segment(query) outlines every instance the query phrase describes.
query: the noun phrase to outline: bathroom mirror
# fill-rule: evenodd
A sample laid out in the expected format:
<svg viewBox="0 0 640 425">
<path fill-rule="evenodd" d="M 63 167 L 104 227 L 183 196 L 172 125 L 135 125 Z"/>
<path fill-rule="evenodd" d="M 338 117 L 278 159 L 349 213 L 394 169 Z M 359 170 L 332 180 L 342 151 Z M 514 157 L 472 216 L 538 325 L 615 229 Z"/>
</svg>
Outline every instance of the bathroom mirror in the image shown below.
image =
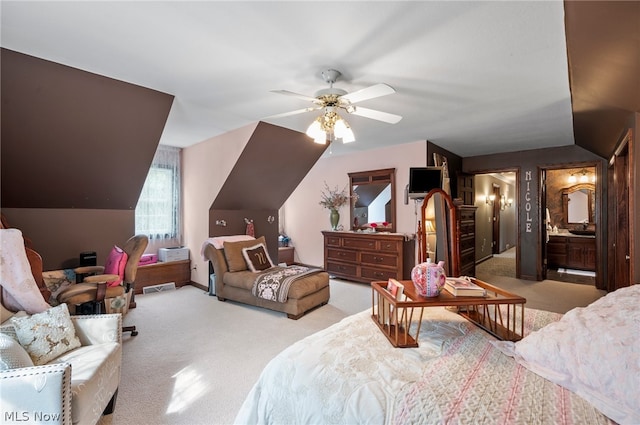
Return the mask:
<svg viewBox="0 0 640 425">
<path fill-rule="evenodd" d="M 441 189 L 432 189 L 424 199 L 421 208 L 420 230 L 418 235 L 419 241 L 419 261 L 423 262 L 430 258 L 433 263 L 444 261 L 444 269 L 447 276 L 460 276 L 459 245 L 456 217 L 456 208 L 450 196 Z"/>
<path fill-rule="evenodd" d="M 350 182 L 350 194 L 353 198 L 357 194 L 357 200 L 351 203 L 350 217 L 351 229 L 358 231 L 374 231 L 395 232 L 396 228 L 395 178 L 395 168 L 348 173 Z"/>
<path fill-rule="evenodd" d="M 585 223 L 590 224 L 595 224 L 595 185 L 589 183 L 585 183 L 572 186 L 563 190 L 562 195 L 564 222 L 568 224 L 581 224 Z"/>
</svg>

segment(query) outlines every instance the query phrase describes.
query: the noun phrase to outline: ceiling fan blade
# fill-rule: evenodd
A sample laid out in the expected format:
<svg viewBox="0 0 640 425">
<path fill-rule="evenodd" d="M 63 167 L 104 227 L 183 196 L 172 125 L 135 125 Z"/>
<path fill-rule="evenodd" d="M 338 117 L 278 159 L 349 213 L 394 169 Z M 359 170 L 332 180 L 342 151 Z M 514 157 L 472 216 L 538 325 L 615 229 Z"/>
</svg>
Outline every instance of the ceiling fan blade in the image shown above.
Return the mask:
<svg viewBox="0 0 640 425">
<path fill-rule="evenodd" d="M 384 112 L 367 108 L 360 107 L 356 107 L 352 114 L 376 120 L 382 121 L 387 123 L 394 124 L 398 122 L 402 119 L 402 116 L 397 115 Z"/>
<path fill-rule="evenodd" d="M 341 100 L 346 100 L 350 103 L 353 104 L 361 101 L 379 97 L 395 93 L 396 91 L 390 86 L 386 84 L 381 83 L 341 96 Z"/>
<path fill-rule="evenodd" d="M 321 107 L 309 107 L 307 108 L 301 109 L 283 113 L 273 115 L 263 118 L 265 119 L 269 119 L 280 118 L 299 114 L 303 113 L 310 112 L 321 109 Z"/>
<path fill-rule="evenodd" d="M 321 104 L 320 100 L 316 98 L 300 94 L 286 90 L 271 90 L 273 93 L 285 95 L 299 98 L 300 99 L 312 102 L 317 104 Z"/>
</svg>

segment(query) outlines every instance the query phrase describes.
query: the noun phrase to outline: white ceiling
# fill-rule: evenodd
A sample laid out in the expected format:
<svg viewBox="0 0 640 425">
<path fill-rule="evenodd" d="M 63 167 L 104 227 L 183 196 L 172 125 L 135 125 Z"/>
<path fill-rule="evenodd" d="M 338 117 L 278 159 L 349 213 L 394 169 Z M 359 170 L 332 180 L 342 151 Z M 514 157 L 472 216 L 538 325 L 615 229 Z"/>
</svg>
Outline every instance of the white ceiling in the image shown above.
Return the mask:
<svg viewBox="0 0 640 425">
<path fill-rule="evenodd" d="M 344 74 L 335 86 L 351 92 L 383 81 L 396 89 L 396 94 L 363 102 L 359 105 L 404 116 L 395 126 L 352 115 L 346 117 L 356 136 L 355 144 L 333 143 L 332 155 L 427 139 L 459 155 L 464 156 L 574 144 L 562 1 L 461 2 L 457 1 L 389 2 L 312 2 L 230 2 L 142 1 L 120 2 L 22 2 L 1 1 L 1 43 L 2 47 L 175 95 L 175 100 L 160 143 L 177 146 L 188 146 L 259 120 L 304 132 L 317 113 L 265 120 L 267 116 L 311 106 L 302 100 L 269 92 L 278 88 L 309 95 L 326 86 L 320 71 L 334 67 Z"/>
</svg>

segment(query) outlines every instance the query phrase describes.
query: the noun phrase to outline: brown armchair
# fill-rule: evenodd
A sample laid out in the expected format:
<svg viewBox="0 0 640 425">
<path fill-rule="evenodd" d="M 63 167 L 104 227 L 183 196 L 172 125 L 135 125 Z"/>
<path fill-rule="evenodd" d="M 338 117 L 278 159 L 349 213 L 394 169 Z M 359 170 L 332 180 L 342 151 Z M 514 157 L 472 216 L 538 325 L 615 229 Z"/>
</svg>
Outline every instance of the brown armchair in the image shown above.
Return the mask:
<svg viewBox="0 0 640 425">
<path fill-rule="evenodd" d="M 131 238 L 122 246 L 122 250 L 127 254 L 127 259 L 122 276 L 114 274 L 94 274 L 104 272 L 104 266 L 88 266 L 75 269 L 77 274 L 93 274 L 84 278 L 83 282 L 71 286 L 58 294 L 57 299 L 58 303 L 65 303 L 76 306 L 86 303 L 93 303 L 97 310 L 100 311 L 105 299 L 115 298 L 126 294 L 134 289 L 138 263 L 148 244 L 148 238 L 144 235 L 136 235 Z M 127 326 L 121 329 L 125 332 L 131 332 L 132 337 L 138 334 L 135 326 Z M 112 282 L 122 280 L 122 284 L 115 286 L 108 286 L 106 282 Z"/>
</svg>

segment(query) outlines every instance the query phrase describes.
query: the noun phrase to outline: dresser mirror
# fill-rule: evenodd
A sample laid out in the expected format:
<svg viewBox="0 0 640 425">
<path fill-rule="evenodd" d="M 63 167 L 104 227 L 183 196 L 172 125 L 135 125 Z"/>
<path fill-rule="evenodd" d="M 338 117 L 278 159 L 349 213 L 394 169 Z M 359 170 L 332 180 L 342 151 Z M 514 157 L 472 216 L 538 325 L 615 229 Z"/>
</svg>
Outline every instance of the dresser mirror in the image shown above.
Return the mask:
<svg viewBox="0 0 640 425">
<path fill-rule="evenodd" d="M 595 224 L 595 185 L 590 183 L 584 183 L 575 185 L 565 189 L 562 192 L 562 197 L 564 222 L 568 224 Z"/>
<path fill-rule="evenodd" d="M 419 262 L 423 262 L 430 258 L 433 263 L 444 261 L 444 269 L 447 276 L 460 276 L 459 245 L 456 217 L 456 208 L 450 196 L 441 189 L 433 189 L 424 198 L 421 209 L 420 229 L 418 233 L 419 243 Z"/>
<path fill-rule="evenodd" d="M 350 184 L 350 195 L 353 199 L 357 197 L 356 201 L 351 203 L 350 215 L 351 229 L 357 231 L 396 232 L 395 168 L 348 173 Z"/>
</svg>

